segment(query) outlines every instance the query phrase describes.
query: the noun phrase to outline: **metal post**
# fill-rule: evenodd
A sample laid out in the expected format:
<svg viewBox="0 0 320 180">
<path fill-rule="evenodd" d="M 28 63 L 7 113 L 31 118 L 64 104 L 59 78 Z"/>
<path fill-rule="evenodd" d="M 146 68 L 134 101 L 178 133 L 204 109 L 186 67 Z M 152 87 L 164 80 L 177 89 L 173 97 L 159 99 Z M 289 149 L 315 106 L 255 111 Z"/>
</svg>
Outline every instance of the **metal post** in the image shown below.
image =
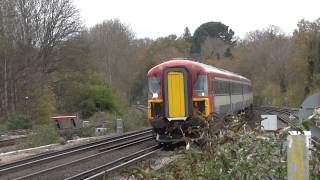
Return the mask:
<svg viewBox="0 0 320 180">
<path fill-rule="evenodd" d="M 307 136 L 303 135 L 289 135 L 287 139 L 288 141 L 287 162 L 288 167 L 287 171 L 288 175 L 288 180 L 308 180 L 309 178 L 309 157 L 307 145 Z"/>
<path fill-rule="evenodd" d="M 117 123 L 117 134 L 119 135 L 123 134 L 123 130 L 124 132 L 123 127 L 123 120 L 119 118 L 115 121 L 117 121 L 116 125 Z"/>
</svg>

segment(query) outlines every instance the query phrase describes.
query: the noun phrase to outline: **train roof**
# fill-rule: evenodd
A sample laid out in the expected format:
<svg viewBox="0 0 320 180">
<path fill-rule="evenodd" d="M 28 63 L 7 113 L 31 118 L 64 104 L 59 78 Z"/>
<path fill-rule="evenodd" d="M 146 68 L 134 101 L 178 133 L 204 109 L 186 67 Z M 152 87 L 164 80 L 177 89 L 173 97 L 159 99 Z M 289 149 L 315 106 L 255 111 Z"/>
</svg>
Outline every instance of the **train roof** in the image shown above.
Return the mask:
<svg viewBox="0 0 320 180">
<path fill-rule="evenodd" d="M 198 62 L 190 60 L 180 59 L 176 60 L 170 60 L 162 63 L 156 66 L 149 70 L 148 75 L 149 76 L 159 69 L 161 70 L 167 67 L 178 66 L 184 66 L 188 67 L 195 66 L 197 67 L 206 73 L 212 73 L 221 75 L 227 77 L 234 78 L 246 81 L 251 82 L 250 80 L 245 77 L 229 71 L 211 66 Z"/>
</svg>

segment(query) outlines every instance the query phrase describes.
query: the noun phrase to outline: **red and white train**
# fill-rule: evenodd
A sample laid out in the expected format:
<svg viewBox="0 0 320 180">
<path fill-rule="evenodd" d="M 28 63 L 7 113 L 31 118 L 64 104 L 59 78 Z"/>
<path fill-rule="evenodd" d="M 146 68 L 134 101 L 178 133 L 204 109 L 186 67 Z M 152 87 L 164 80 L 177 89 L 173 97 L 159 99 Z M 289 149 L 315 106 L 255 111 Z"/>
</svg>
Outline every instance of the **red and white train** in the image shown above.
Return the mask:
<svg viewBox="0 0 320 180">
<path fill-rule="evenodd" d="M 169 142 L 180 141 L 187 135 L 190 128 L 201 128 L 203 125 L 196 116 L 202 115 L 206 121 L 214 120 L 212 114 L 224 115 L 231 114 L 247 109 L 252 106 L 253 101 L 253 97 L 251 81 L 244 77 L 228 71 L 190 60 L 178 59 L 180 60 L 171 60 L 158 65 L 149 70 L 147 77 L 149 89 L 148 98 L 148 119 L 157 135 L 157 141 L 162 142 Z"/>
</svg>

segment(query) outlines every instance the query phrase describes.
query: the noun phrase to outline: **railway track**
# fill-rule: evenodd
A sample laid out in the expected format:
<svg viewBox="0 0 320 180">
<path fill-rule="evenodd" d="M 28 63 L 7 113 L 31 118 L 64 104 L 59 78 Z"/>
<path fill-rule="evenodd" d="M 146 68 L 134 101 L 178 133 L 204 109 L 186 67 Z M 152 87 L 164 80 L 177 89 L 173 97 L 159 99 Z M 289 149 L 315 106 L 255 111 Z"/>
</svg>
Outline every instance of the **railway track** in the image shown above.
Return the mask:
<svg viewBox="0 0 320 180">
<path fill-rule="evenodd" d="M 8 146 L 12 146 L 16 144 L 17 142 L 22 140 L 26 138 L 26 136 L 22 136 L 22 137 L 7 139 L 0 140 L 0 148 Z"/>
<path fill-rule="evenodd" d="M 0 140 L 0 148 L 7 146 L 11 146 L 17 143 L 15 142 L 18 140 L 14 139 L 7 139 L 3 140 Z"/>
<path fill-rule="evenodd" d="M 76 179 L 78 178 L 77 174 L 82 174 L 81 177 L 92 175 L 104 170 L 109 167 L 113 167 L 123 161 L 127 161 L 138 157 L 142 154 L 147 154 L 157 150 L 160 147 L 155 146 L 151 129 L 145 129 L 140 131 L 131 132 L 120 136 L 116 136 L 78 146 L 60 151 L 52 152 L 7 164 L 1 165 L 0 168 L 0 179 L 62 179 L 72 177 Z M 84 170 L 88 169 L 93 170 L 83 175 Z M 140 145 L 149 144 L 151 144 L 143 148 L 137 147 Z M 116 161 L 114 158 L 117 157 L 122 157 Z M 115 155 L 121 151 L 120 155 Z M 113 161 L 109 161 L 110 157 Z M 132 154 L 133 151 L 137 154 Z"/>
<path fill-rule="evenodd" d="M 75 180 L 88 179 L 86 180 L 93 179 L 108 179 L 108 174 L 116 170 L 124 167 L 132 163 L 137 162 L 157 152 L 163 148 L 158 145 L 155 145 L 141 150 L 137 152 L 134 152 L 126 156 L 117 159 L 113 161 L 98 167 L 92 169 L 81 173 L 71 177 L 67 178 L 67 180 Z"/>
<path fill-rule="evenodd" d="M 298 112 L 299 114 L 299 109 L 295 108 L 274 107 L 272 106 L 263 106 L 261 107 L 255 107 L 254 110 L 257 111 L 270 114 L 277 115 L 277 118 L 281 121 L 293 127 L 297 126 L 296 125 L 296 121 L 299 119 Z"/>
</svg>

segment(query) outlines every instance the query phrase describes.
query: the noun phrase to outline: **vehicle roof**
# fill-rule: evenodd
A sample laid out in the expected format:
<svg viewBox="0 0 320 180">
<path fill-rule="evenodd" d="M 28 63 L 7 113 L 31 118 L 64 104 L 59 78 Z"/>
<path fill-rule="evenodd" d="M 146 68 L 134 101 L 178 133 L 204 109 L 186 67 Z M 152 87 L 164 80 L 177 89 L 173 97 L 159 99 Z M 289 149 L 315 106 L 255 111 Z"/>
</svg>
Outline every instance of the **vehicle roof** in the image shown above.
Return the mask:
<svg viewBox="0 0 320 180">
<path fill-rule="evenodd" d="M 59 115 L 50 117 L 52 120 L 57 120 L 70 119 L 74 119 L 78 117 L 75 115 Z"/>
<path fill-rule="evenodd" d="M 171 60 L 161 63 L 149 70 L 148 74 L 148 78 L 149 77 L 159 70 L 161 71 L 166 68 L 169 67 L 181 66 L 192 67 L 190 66 L 196 67 L 202 71 L 203 72 L 208 73 L 212 73 L 220 75 L 231 78 L 234 78 L 246 81 L 251 82 L 250 80 L 245 77 L 229 71 L 219 68 L 211 66 L 198 62 L 190 60 L 182 59 L 173 59 L 175 60 Z"/>
</svg>

